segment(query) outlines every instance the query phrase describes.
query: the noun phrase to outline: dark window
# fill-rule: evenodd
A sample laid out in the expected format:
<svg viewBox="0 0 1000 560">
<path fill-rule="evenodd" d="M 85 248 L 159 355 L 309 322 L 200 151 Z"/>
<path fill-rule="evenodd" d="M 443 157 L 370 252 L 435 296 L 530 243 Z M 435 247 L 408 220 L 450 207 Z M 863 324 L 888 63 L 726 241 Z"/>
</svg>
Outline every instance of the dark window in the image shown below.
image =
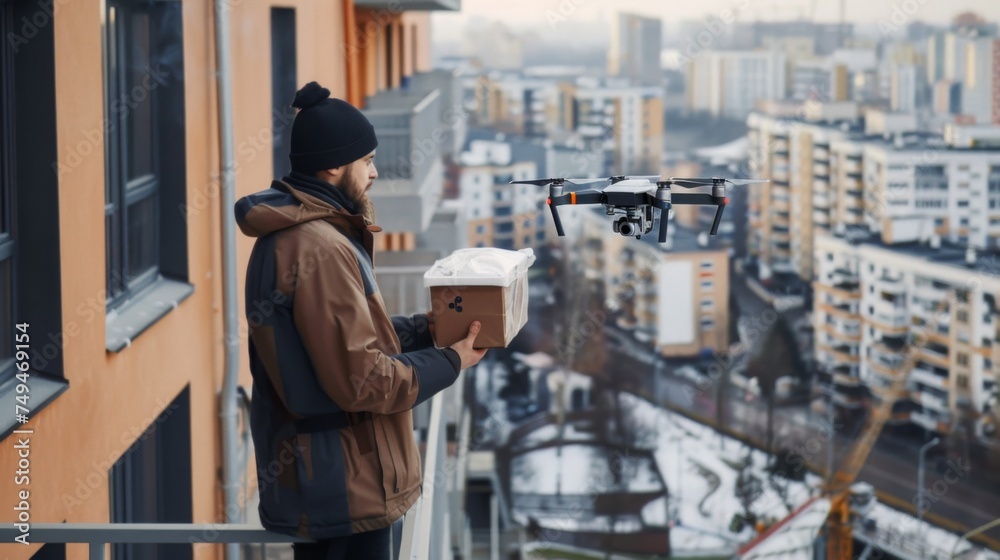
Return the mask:
<svg viewBox="0 0 1000 560">
<path fill-rule="evenodd" d="M 394 58 L 393 45 L 393 40 L 394 26 L 390 24 L 385 27 L 385 72 L 386 70 L 385 81 L 386 88 L 392 88 L 396 86 L 393 79 L 393 62 Z"/>
<path fill-rule="evenodd" d="M 290 106 L 297 88 L 297 56 L 295 26 L 295 10 L 291 8 L 271 8 L 271 75 L 273 150 L 273 172 L 275 177 L 282 177 L 289 171 L 290 165 L 289 160 L 291 127 L 296 111 Z"/>
<path fill-rule="evenodd" d="M 31 560 L 66 560 L 65 543 L 50 543 L 42 546 L 36 553 L 31 556 Z"/>
<path fill-rule="evenodd" d="M 147 2 L 136 0 L 107 0 L 104 33 L 106 204 L 105 211 L 108 308 L 116 308 L 164 276 L 186 279 L 186 227 L 184 141 L 183 74 L 180 2 Z"/>
<path fill-rule="evenodd" d="M 109 478 L 112 523 L 192 523 L 189 389 L 185 389 L 156 419 L 110 469 Z M 191 544 L 114 544 L 112 557 L 118 560 L 144 559 L 155 560 L 192 559 L 193 553 Z"/>
<path fill-rule="evenodd" d="M 13 324 L 18 319 L 15 294 L 15 235 L 13 219 L 14 190 L 13 186 L 14 178 L 12 166 L 14 160 L 12 152 L 14 147 L 13 136 L 12 107 L 13 71 L 13 55 L 10 41 L 6 40 L 10 36 L 12 20 L 12 6 L 5 2 L 0 2 L 0 30 L 4 39 L 0 45 L 0 384 L 14 373 Z"/>
<path fill-rule="evenodd" d="M 990 166 L 987 181 L 988 179 L 988 192 L 992 194 L 1000 193 L 1000 167 L 996 166 Z"/>
<path fill-rule="evenodd" d="M 58 189 L 61 177 L 77 163 L 72 156 L 60 161 L 56 139 L 55 36 L 49 12 L 40 11 L 35 3 L 0 0 L 0 402 L 13 403 L 18 384 L 14 374 L 27 367 L 29 392 L 19 404 L 29 409 L 28 417 L 36 414 L 67 388 L 63 375 L 62 343 L 64 339 L 62 313 Z M 0 440 L 8 437 L 20 424 L 13 411 L 0 418 Z M 16 353 L 15 336 L 28 334 L 29 355 Z M 35 21 L 30 34 L 22 24 Z M 49 549 L 56 559 L 59 545 Z M 74 147 L 79 143 L 78 139 L 70 141 Z M 17 324 L 28 325 L 18 330 Z"/>
</svg>

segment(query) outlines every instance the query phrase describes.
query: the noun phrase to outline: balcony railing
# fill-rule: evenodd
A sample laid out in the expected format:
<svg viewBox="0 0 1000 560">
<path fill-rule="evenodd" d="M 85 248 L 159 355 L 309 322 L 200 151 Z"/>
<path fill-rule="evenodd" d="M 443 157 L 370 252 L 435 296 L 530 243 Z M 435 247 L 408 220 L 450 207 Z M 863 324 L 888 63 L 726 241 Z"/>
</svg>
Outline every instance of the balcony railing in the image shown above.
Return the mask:
<svg viewBox="0 0 1000 560">
<path fill-rule="evenodd" d="M 446 423 L 443 418 L 445 393 L 438 393 L 431 400 L 430 418 L 426 430 L 427 438 L 423 463 L 424 474 L 421 498 L 405 516 L 400 543 L 398 560 L 421 560 L 439 557 L 440 550 L 451 549 L 451 540 L 452 529 L 447 523 L 460 515 L 456 511 L 449 515 L 450 503 L 448 492 L 449 486 L 446 476 L 439 480 L 438 474 L 452 472 L 446 468 L 448 442 L 446 435 Z M 461 394 L 460 387 L 457 394 Z"/>
<path fill-rule="evenodd" d="M 259 526 L 250 524 L 234 524 L 116 523 L 30 523 L 30 539 L 32 543 L 78 543 L 89 544 L 89 560 L 105 560 L 107 544 L 135 544 L 139 543 L 154 544 L 243 544 L 311 542 L 306 539 L 270 532 Z M 11 523 L 0 524 L 0 538 L 6 543 L 13 543 L 15 538 L 23 533 Z"/>
<path fill-rule="evenodd" d="M 940 389 L 946 388 L 947 375 L 947 371 L 944 371 L 944 375 L 938 375 L 927 369 L 918 366 L 911 371 L 909 380 L 913 382 Z"/>
<path fill-rule="evenodd" d="M 107 544 L 247 544 L 311 542 L 307 539 L 270 532 L 258 525 L 239 524 L 122 523 L 30 523 L 31 543 L 88 543 L 90 560 L 105 560 Z M 451 510 L 464 500 L 449 500 L 447 477 L 441 478 L 441 473 L 464 475 L 461 468 L 450 468 L 446 465 L 448 444 L 444 417 L 447 398 L 450 392 L 437 393 L 430 401 L 429 419 L 425 429 L 426 437 L 423 463 L 424 477 L 421 497 L 404 517 L 401 540 L 392 547 L 398 552 L 397 560 L 423 560 L 440 557 L 440 551 L 452 549 L 451 539 L 454 529 L 445 523 L 460 520 L 462 516 Z M 16 525 L 9 523 L 0 526 L 0 539 L 10 544 L 22 533 Z M 460 453 L 467 448 L 467 438 L 459 444 Z M 468 425 L 468 415 L 464 414 L 462 423 Z M 460 382 L 455 391 L 461 396 Z M 464 488 L 463 482 L 454 487 Z"/>
<path fill-rule="evenodd" d="M 925 409 L 929 409 L 935 412 L 946 414 L 950 412 L 950 410 L 946 399 L 928 392 L 920 392 L 917 400 Z"/>
</svg>

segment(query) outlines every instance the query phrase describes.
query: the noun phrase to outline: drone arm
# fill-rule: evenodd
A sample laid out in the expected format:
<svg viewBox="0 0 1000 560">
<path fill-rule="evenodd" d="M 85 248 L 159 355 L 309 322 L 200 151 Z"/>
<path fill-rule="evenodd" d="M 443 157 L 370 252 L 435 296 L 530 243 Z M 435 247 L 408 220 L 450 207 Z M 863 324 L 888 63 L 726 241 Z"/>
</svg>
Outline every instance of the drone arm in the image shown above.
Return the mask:
<svg viewBox="0 0 1000 560">
<path fill-rule="evenodd" d="M 590 190 L 586 191 L 570 192 L 571 204 L 595 204 L 602 203 L 604 195 L 601 191 Z"/>
<path fill-rule="evenodd" d="M 694 204 L 720 204 L 712 195 L 705 193 L 672 193 L 672 204 L 685 204 L 689 205 Z"/>
</svg>

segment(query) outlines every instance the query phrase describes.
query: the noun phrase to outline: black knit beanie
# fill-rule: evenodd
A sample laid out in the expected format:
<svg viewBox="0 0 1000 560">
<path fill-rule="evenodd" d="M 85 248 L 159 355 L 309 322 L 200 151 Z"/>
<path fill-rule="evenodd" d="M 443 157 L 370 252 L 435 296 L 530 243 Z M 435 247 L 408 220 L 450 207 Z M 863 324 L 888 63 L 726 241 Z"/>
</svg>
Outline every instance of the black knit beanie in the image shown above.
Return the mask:
<svg viewBox="0 0 1000 560">
<path fill-rule="evenodd" d="M 299 109 L 292 126 L 291 134 L 290 161 L 292 170 L 307 173 L 314 173 L 321 170 L 336 168 L 360 159 L 374 150 L 377 145 L 374 127 L 360 111 L 345 101 L 330 97 L 330 91 L 314 81 L 307 84 L 295 94 L 292 106 Z"/>
</svg>

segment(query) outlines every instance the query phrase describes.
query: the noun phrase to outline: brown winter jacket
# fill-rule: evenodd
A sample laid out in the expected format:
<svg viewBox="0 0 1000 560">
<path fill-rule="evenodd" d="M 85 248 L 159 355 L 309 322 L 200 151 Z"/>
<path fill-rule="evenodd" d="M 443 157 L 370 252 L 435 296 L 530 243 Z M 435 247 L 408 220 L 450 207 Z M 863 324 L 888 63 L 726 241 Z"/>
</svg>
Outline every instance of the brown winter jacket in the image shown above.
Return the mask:
<svg viewBox="0 0 1000 560">
<path fill-rule="evenodd" d="M 372 263 L 373 227 L 362 216 L 345 211 L 344 197 L 335 191 L 330 198 L 309 195 L 320 181 L 294 189 L 295 180 L 286 178 L 286 182 L 275 181 L 270 189 L 242 198 L 236 205 L 237 222 L 244 234 L 257 238 L 247 271 L 246 306 L 253 387 L 251 426 L 257 460 L 261 521 L 270 530 L 315 538 L 329 538 L 386 527 L 404 514 L 420 496 L 422 472 L 414 436 L 411 408 L 454 382 L 461 364 L 453 349 L 434 349 L 424 316 L 390 318 L 377 288 Z"/>
</svg>

